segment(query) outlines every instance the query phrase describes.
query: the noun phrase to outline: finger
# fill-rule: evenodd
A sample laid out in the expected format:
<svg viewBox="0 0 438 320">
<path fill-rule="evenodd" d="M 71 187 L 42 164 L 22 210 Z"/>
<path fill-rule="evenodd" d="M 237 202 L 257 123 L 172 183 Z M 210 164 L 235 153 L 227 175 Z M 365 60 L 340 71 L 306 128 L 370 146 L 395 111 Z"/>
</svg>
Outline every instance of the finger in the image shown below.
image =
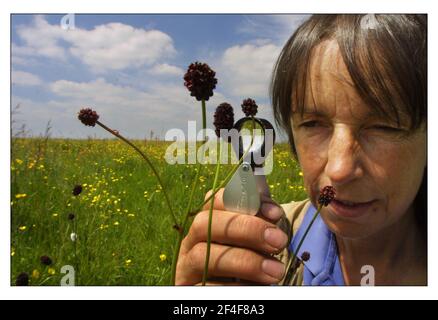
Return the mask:
<svg viewBox="0 0 438 320">
<path fill-rule="evenodd" d="M 285 270 L 284 264 L 274 259 L 247 249 L 233 247 L 217 244 L 211 244 L 210 253 L 210 258 L 208 268 L 208 273 L 209 277 L 239 278 L 245 281 L 255 282 L 263 284 L 274 284 L 279 282 L 283 277 Z M 181 282 L 192 283 L 201 283 L 204 270 L 207 244 L 203 242 L 194 246 L 187 255 L 183 257 L 186 272 L 185 279 Z"/>
<path fill-rule="evenodd" d="M 223 200 L 224 187 L 218 190 L 218 191 L 215 195 L 213 208 L 217 210 L 225 210 Z M 203 209 L 204 210 L 209 210 L 211 202 L 211 199 L 204 204 Z M 212 194 L 212 190 L 208 191 L 204 199 L 204 201 L 208 199 L 211 195 Z"/>
<path fill-rule="evenodd" d="M 256 216 L 247 215 L 231 212 L 214 210 L 212 216 L 212 223 L 211 236 L 212 242 L 233 246 L 245 248 L 268 254 L 278 253 L 287 246 L 288 236 L 277 226 Z M 183 247 L 183 252 L 187 252 L 198 243 L 207 241 L 209 211 L 201 211 L 195 218 L 192 224 L 188 235 L 184 241 Z"/>
<path fill-rule="evenodd" d="M 257 216 L 264 218 L 273 223 L 277 223 L 285 214 L 284 209 L 269 197 L 265 195 L 261 195 L 261 205 L 259 210 Z"/>
</svg>

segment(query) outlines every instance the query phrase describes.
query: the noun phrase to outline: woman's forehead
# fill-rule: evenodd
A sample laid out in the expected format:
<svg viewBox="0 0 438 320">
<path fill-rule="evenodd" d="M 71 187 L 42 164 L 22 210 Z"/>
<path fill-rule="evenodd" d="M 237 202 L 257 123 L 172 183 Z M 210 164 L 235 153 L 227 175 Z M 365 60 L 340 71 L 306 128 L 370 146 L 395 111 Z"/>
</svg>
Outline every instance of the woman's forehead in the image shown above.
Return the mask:
<svg viewBox="0 0 438 320">
<path fill-rule="evenodd" d="M 362 109 L 363 112 L 371 111 L 370 108 L 366 108 L 364 103 L 356 89 L 340 52 L 338 44 L 335 40 L 326 40 L 319 44 L 312 50 L 306 86 L 305 108 L 313 107 L 334 106 L 355 107 L 355 109 Z"/>
</svg>

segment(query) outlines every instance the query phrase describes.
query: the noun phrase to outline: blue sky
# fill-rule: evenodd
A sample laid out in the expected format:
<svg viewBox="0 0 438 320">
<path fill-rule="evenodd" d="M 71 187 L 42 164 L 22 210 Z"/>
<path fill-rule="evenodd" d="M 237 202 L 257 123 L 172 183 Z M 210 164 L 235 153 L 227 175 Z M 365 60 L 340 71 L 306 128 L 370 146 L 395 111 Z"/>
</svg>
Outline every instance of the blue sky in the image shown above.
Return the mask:
<svg viewBox="0 0 438 320">
<path fill-rule="evenodd" d="M 224 101 L 234 105 L 236 119 L 243 116 L 239 106 L 242 100 L 249 97 L 255 99 L 259 106 L 259 115 L 273 122 L 268 90 L 272 68 L 282 47 L 294 30 L 307 17 L 300 15 L 75 15 L 75 29 L 65 30 L 59 25 L 63 15 L 12 15 L 12 105 L 12 109 L 19 104 L 18 112 L 13 114 L 13 130 L 24 124 L 32 135 L 42 134 L 50 119 L 53 137 L 85 138 L 89 136 L 104 137 L 110 136 L 100 128 L 84 127 L 76 118 L 77 111 L 84 106 L 90 106 L 100 114 L 102 122 L 131 138 L 147 138 L 151 131 L 163 138 L 167 130 L 177 128 L 186 131 L 188 121 L 195 120 L 201 123 L 200 103 L 190 96 L 183 84 L 182 77 L 189 64 L 195 61 L 207 62 L 216 72 L 218 83 L 214 96 L 207 102 L 208 127 L 212 128 L 212 118 L 216 106 Z"/>
</svg>

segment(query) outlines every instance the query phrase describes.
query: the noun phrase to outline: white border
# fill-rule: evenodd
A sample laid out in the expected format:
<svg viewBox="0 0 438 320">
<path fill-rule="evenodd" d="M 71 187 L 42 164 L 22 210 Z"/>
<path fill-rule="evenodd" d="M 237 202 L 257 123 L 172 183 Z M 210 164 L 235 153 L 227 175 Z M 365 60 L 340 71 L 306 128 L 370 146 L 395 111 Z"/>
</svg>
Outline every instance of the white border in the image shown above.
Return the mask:
<svg viewBox="0 0 438 320">
<path fill-rule="evenodd" d="M 2 86 L 0 127 L 2 131 L 0 137 L 3 151 L 0 159 L 1 177 L 9 177 L 10 131 L 10 80 L 9 76 L 10 64 L 10 13 L 230 13 L 374 13 L 429 13 L 429 20 L 429 141 L 429 195 L 433 195 L 437 189 L 433 183 L 438 171 L 432 164 L 438 163 L 436 149 L 431 143 L 437 135 L 437 126 L 431 125 L 437 118 L 437 99 L 435 77 L 438 71 L 434 56 L 438 57 L 436 38 L 438 12 L 433 9 L 433 1 L 421 0 L 414 1 L 404 0 L 327 1 L 321 0 L 294 1 L 274 0 L 267 1 L 225 0 L 210 3 L 192 0 L 141 2 L 137 0 L 108 0 L 103 3 L 86 0 L 78 0 L 65 2 L 55 1 L 29 1 L 0 2 L 0 35 L 1 39 L 0 54 L 1 69 L 0 77 Z M 430 200 L 429 202 L 429 284 L 428 288 L 412 287 L 359 288 L 358 287 L 338 288 L 244 287 L 228 288 L 224 287 L 212 288 L 188 287 L 97 287 L 63 288 L 59 287 L 41 288 L 22 288 L 10 287 L 10 201 L 10 183 L 9 178 L 1 185 L 0 244 L 0 298 L 9 299 L 166 299 L 268 299 L 370 299 L 426 299 L 436 297 L 438 285 L 436 273 L 438 269 L 437 260 L 437 251 L 433 249 L 437 241 L 437 232 L 432 232 L 438 223 Z"/>
</svg>

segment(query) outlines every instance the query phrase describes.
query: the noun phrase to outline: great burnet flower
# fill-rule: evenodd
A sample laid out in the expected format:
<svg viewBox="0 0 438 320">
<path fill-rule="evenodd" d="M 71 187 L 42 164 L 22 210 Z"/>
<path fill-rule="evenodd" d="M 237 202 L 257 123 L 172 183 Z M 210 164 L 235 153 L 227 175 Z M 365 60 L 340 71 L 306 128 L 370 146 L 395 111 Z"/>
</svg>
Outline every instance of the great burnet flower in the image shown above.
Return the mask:
<svg viewBox="0 0 438 320">
<path fill-rule="evenodd" d="M 75 219 L 75 214 L 73 213 L 69 213 L 67 217 L 69 221 L 70 220 L 71 221 Z"/>
<path fill-rule="evenodd" d="M 83 189 L 82 185 L 76 185 L 73 189 L 72 193 L 74 196 L 78 196 L 82 191 Z"/>
<path fill-rule="evenodd" d="M 301 260 L 304 262 L 307 262 L 310 258 L 310 253 L 306 251 L 304 251 L 301 256 Z"/>
<path fill-rule="evenodd" d="M 336 191 L 334 187 L 332 186 L 325 186 L 320 192 L 318 203 L 323 206 L 328 206 L 333 199 L 334 199 L 336 195 Z"/>
<path fill-rule="evenodd" d="M 196 62 L 191 64 L 190 65 L 184 77 L 184 84 L 191 93 L 191 96 L 193 96 L 199 101 L 203 100 L 208 101 L 209 97 L 213 96 L 213 91 L 215 88 L 217 83 L 217 79 L 215 77 L 216 73 L 205 63 Z"/>
<path fill-rule="evenodd" d="M 41 255 L 40 260 L 43 265 L 49 266 L 52 265 L 52 259 L 50 257 L 46 256 L 42 256 Z"/>
<path fill-rule="evenodd" d="M 256 103 L 253 99 L 249 98 L 248 98 L 244 100 L 243 101 L 241 105 L 243 113 L 248 117 L 257 115 L 258 107 Z"/>
<path fill-rule="evenodd" d="M 22 272 L 17 276 L 15 284 L 17 285 L 15 286 L 28 286 L 29 282 L 29 276 L 26 272 Z"/>
<path fill-rule="evenodd" d="M 82 108 L 78 114 L 78 119 L 85 125 L 94 127 L 99 118 L 99 116 L 96 112 L 89 108 Z"/>
<path fill-rule="evenodd" d="M 221 103 L 216 109 L 215 113 L 214 114 L 214 121 L 213 123 L 215 127 L 215 131 L 217 136 L 220 137 L 220 130 L 222 129 L 231 130 L 234 124 L 234 115 L 233 108 L 230 104 L 226 103 Z"/>
</svg>

